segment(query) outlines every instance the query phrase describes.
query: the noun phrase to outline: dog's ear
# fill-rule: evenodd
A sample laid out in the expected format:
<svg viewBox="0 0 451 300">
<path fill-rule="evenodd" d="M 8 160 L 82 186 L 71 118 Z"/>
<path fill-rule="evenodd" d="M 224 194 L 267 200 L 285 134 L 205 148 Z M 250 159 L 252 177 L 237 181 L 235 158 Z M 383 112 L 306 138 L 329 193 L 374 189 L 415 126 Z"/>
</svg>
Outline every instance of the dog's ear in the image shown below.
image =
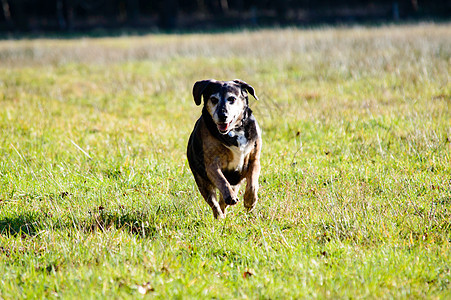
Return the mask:
<svg viewBox="0 0 451 300">
<path fill-rule="evenodd" d="M 249 93 L 257 100 L 259 100 L 257 96 L 253 87 L 245 82 L 239 79 L 236 79 L 232 81 L 240 85 L 242 89 L 246 90 Z"/>
<path fill-rule="evenodd" d="M 194 85 L 193 88 L 193 95 L 196 105 L 201 105 L 202 95 L 207 86 L 211 83 L 215 81 L 216 80 L 210 79 L 206 80 L 197 81 Z"/>
</svg>

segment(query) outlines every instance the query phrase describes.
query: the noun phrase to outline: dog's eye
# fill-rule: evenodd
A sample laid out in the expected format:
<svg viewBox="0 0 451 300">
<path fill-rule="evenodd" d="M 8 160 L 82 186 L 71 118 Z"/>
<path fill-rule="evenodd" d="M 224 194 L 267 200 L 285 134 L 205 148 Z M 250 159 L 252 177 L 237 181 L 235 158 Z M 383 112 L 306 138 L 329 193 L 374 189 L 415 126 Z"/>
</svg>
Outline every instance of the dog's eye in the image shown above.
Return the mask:
<svg viewBox="0 0 451 300">
<path fill-rule="evenodd" d="M 214 97 L 211 97 L 210 100 L 213 105 L 217 104 L 218 102 L 218 98 Z"/>
<path fill-rule="evenodd" d="M 233 104 L 235 102 L 236 98 L 232 96 L 233 97 L 230 97 L 227 99 L 230 104 Z"/>
</svg>

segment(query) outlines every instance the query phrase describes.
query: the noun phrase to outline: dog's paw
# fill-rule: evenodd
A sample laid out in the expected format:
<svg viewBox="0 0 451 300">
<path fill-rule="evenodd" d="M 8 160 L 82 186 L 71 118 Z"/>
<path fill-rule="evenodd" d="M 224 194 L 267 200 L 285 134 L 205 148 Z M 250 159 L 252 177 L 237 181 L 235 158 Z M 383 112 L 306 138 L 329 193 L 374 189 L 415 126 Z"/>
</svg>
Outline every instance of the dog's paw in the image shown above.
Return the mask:
<svg viewBox="0 0 451 300">
<path fill-rule="evenodd" d="M 225 199 L 225 203 L 228 205 L 234 205 L 238 203 L 238 199 L 236 198 L 234 198 L 230 196 L 229 197 Z"/>
<path fill-rule="evenodd" d="M 223 213 L 217 213 L 219 214 L 215 215 L 215 219 L 220 220 L 224 219 L 225 218 L 225 214 Z"/>
</svg>

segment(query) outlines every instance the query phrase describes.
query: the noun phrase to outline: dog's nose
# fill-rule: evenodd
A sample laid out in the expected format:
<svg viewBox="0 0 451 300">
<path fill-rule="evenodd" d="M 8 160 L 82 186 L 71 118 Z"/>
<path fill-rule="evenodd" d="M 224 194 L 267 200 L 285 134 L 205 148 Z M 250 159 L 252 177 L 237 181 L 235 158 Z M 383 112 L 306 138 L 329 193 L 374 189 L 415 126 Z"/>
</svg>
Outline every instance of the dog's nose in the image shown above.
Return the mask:
<svg viewBox="0 0 451 300">
<path fill-rule="evenodd" d="M 225 110 L 221 109 L 222 110 L 219 110 L 217 115 L 219 120 L 219 121 L 224 122 L 225 122 L 227 118 L 227 114 Z"/>
</svg>

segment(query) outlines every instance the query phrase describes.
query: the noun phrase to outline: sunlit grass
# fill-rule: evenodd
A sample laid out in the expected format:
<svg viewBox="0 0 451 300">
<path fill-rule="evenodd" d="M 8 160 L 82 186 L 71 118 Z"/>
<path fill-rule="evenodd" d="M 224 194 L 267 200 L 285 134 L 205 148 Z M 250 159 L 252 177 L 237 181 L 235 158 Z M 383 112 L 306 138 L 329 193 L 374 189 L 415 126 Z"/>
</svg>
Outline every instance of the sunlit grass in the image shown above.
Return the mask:
<svg viewBox="0 0 451 300">
<path fill-rule="evenodd" d="M 0 298 L 63 298 L 137 297 L 144 294 L 162 298 L 446 298 L 450 296 L 451 113 L 450 48 L 451 29 L 449 25 L 424 24 L 415 26 L 392 26 L 373 28 L 329 28 L 310 30 L 287 29 L 215 34 L 153 35 L 139 37 L 19 40 L 0 41 L 0 285 Z M 193 82 L 205 78 L 228 79 L 240 78 L 253 85 L 261 101 L 250 103 L 263 130 L 263 144 L 260 201 L 254 213 L 246 215 L 241 203 L 231 209 L 225 221 L 216 221 L 197 190 L 185 157 L 186 142 L 200 111 L 191 98 Z"/>
</svg>

